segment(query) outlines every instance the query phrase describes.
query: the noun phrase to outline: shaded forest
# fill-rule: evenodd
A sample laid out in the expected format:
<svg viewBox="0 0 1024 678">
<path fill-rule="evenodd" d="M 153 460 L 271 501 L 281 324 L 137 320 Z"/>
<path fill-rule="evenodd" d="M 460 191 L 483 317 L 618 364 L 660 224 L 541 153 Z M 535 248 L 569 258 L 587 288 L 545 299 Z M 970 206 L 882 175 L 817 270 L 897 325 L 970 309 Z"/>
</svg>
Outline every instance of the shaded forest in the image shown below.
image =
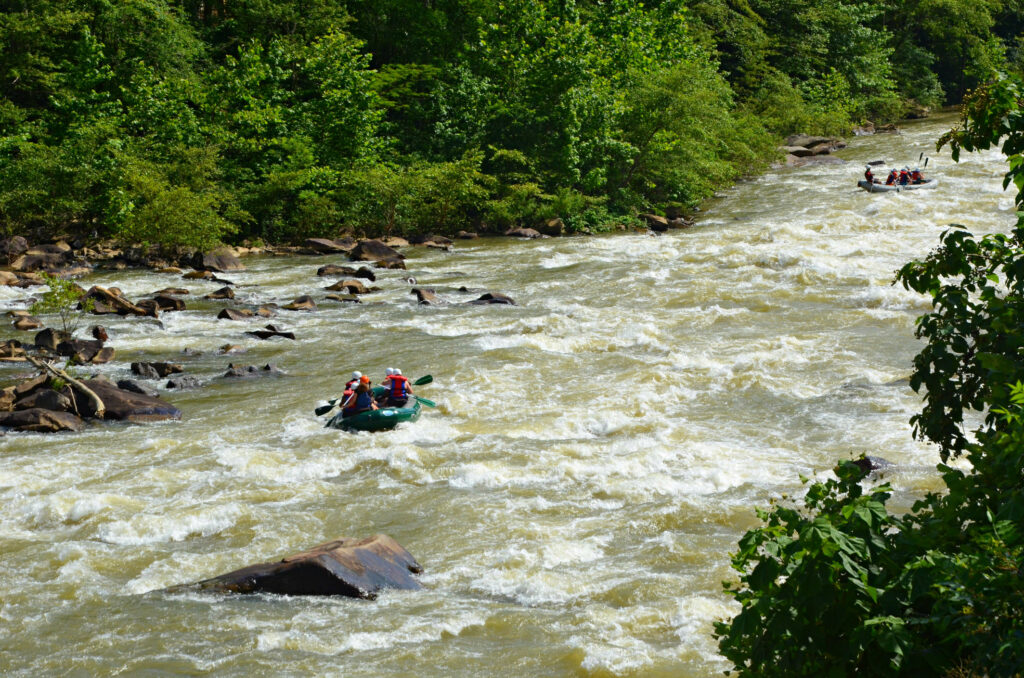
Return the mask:
<svg viewBox="0 0 1024 678">
<path fill-rule="evenodd" d="M 743 175 L 755 173 L 773 159 L 780 136 L 792 133 L 840 133 L 859 121 L 894 121 L 910 111 L 957 102 L 996 69 L 1019 70 L 1024 3 L 1014 0 L 907 0 L 896 10 L 880 0 L 658 0 L 648 2 L 568 0 L 6 0 L 0 20 L 0 229 L 37 238 L 69 237 L 195 248 L 245 240 L 284 243 L 312 236 L 453 233 L 462 227 L 494 232 L 560 218 L 568 232 L 598 232 L 629 222 L 639 210 L 687 209 Z"/>
</svg>

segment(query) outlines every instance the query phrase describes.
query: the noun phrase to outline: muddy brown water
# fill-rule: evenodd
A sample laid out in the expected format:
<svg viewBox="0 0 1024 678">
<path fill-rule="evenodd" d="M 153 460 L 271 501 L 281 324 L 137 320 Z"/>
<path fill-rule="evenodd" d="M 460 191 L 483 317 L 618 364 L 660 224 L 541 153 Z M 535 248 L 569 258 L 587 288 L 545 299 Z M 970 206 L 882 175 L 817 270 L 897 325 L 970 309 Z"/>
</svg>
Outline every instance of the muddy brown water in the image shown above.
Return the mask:
<svg viewBox="0 0 1024 678">
<path fill-rule="evenodd" d="M 929 308 L 928 301 L 890 284 L 899 265 L 932 249 L 945 225 L 956 220 L 981 233 L 1007 228 L 1013 218 L 1012 196 L 1000 188 L 1005 162 L 996 152 L 968 155 L 957 165 L 933 142 L 954 120 L 947 116 L 908 126 L 904 134 L 857 138 L 840 154 L 849 165 L 779 169 L 728 190 L 708 205 L 696 228 L 661 235 L 633 234 L 520 242 L 500 239 L 459 242 L 453 252 L 410 249 L 407 272 L 385 270 L 363 305 L 328 302 L 315 270 L 335 257 L 249 258 L 245 272 L 230 275 L 241 303 L 283 302 L 309 292 L 320 303 L 317 313 L 281 313 L 274 320 L 299 338 L 261 342 L 242 333 L 267 321 L 216 321 L 222 303 L 197 299 L 222 285 L 145 272 L 96 272 L 83 282 L 119 286 L 132 298 L 172 285 L 189 287 L 188 310 L 154 320 L 103 318 L 119 359 L 97 371 L 119 379 L 133 360 L 174 360 L 207 383 L 202 389 L 165 395 L 185 413 L 181 422 L 94 426 L 79 435 L 7 434 L 0 442 L 0 671 L 7 675 L 681 676 L 708 677 L 726 668 L 711 635 L 711 623 L 737 610 L 721 590 L 737 540 L 771 499 L 802 491 L 799 476 L 822 477 L 837 460 L 868 452 L 893 461 L 894 506 L 907 508 L 920 493 L 937 488 L 935 449 L 912 440 L 907 420 L 920 404 L 905 382 L 915 351 L 914 318 Z M 167 594 L 158 590 L 295 552 L 335 537 L 391 534 L 425 566 L 422 592 L 391 592 L 373 601 Z M 386 433 L 354 435 L 326 429 L 313 413 L 355 368 L 381 379 L 388 366 L 436 378 L 417 392 L 439 403 L 417 422 Z M 912 164 L 923 151 L 940 188 L 897 195 L 870 195 L 854 187 L 867 159 Z M 519 306 L 416 306 L 407 277 L 455 302 L 475 298 L 458 287 L 507 292 Z M 232 382 L 216 379 L 230 363 L 275 364 L 289 376 Z M 25 291 L 2 288 L 3 309 L 26 307 Z M 216 355 L 224 343 L 242 344 L 244 355 Z M 25 367 L 4 365 L 0 377 L 11 380 Z"/>
</svg>

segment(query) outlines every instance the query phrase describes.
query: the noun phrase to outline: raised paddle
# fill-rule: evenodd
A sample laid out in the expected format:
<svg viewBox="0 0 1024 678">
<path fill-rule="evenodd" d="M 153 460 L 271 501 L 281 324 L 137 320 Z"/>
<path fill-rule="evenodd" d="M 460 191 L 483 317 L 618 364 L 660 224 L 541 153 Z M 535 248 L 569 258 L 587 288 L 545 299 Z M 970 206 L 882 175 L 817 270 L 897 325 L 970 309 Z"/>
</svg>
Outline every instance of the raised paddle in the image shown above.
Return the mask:
<svg viewBox="0 0 1024 678">
<path fill-rule="evenodd" d="M 341 398 L 329 400 L 326 405 L 318 407 L 314 410 L 316 416 L 321 416 L 327 413 L 333 409 L 340 399 Z M 425 375 L 413 382 L 413 385 L 419 386 L 431 383 L 433 379 L 432 375 Z M 436 407 L 436 404 L 431 401 L 414 396 L 423 403 L 431 407 Z"/>
</svg>

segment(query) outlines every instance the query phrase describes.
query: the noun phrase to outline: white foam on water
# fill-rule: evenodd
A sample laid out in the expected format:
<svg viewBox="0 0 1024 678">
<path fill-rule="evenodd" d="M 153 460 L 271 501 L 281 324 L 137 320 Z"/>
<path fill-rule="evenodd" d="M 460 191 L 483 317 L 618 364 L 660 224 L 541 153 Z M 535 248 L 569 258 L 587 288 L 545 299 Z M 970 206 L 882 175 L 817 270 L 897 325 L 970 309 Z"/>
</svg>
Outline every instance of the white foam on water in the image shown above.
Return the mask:
<svg viewBox="0 0 1024 678">
<path fill-rule="evenodd" d="M 164 514 L 138 514 L 127 519 L 111 521 L 99 527 L 95 535 L 100 541 L 122 545 L 141 545 L 172 541 L 181 541 L 191 536 L 210 536 L 231 528 L 245 512 L 241 507 L 229 503 L 206 508 L 199 506 L 193 506 L 186 510 L 180 509 Z"/>
</svg>

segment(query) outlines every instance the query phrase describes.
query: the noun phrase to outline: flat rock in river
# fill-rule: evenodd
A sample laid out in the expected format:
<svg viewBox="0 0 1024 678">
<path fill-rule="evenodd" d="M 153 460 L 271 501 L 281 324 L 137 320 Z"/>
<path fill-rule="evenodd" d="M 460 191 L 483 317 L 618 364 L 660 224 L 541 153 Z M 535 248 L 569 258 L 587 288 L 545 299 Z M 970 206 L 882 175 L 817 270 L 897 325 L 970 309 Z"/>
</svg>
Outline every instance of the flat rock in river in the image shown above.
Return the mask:
<svg viewBox="0 0 1024 678">
<path fill-rule="evenodd" d="M 257 564 L 189 585 L 173 587 L 168 592 L 178 592 L 194 590 L 219 593 L 268 593 L 290 595 L 337 595 L 369 599 L 374 599 L 381 590 L 388 588 L 416 590 L 422 587 L 411 574 L 422 572 L 422 568 L 408 552 L 392 538 L 386 535 L 380 534 L 364 539 L 343 538 L 319 545 L 307 551 L 286 557 L 279 561 Z"/>
<path fill-rule="evenodd" d="M 77 416 L 68 412 L 60 412 L 37 408 L 0 413 L 0 427 L 13 429 L 18 431 L 41 432 L 80 431 L 84 426 L 83 421 Z"/>
</svg>

